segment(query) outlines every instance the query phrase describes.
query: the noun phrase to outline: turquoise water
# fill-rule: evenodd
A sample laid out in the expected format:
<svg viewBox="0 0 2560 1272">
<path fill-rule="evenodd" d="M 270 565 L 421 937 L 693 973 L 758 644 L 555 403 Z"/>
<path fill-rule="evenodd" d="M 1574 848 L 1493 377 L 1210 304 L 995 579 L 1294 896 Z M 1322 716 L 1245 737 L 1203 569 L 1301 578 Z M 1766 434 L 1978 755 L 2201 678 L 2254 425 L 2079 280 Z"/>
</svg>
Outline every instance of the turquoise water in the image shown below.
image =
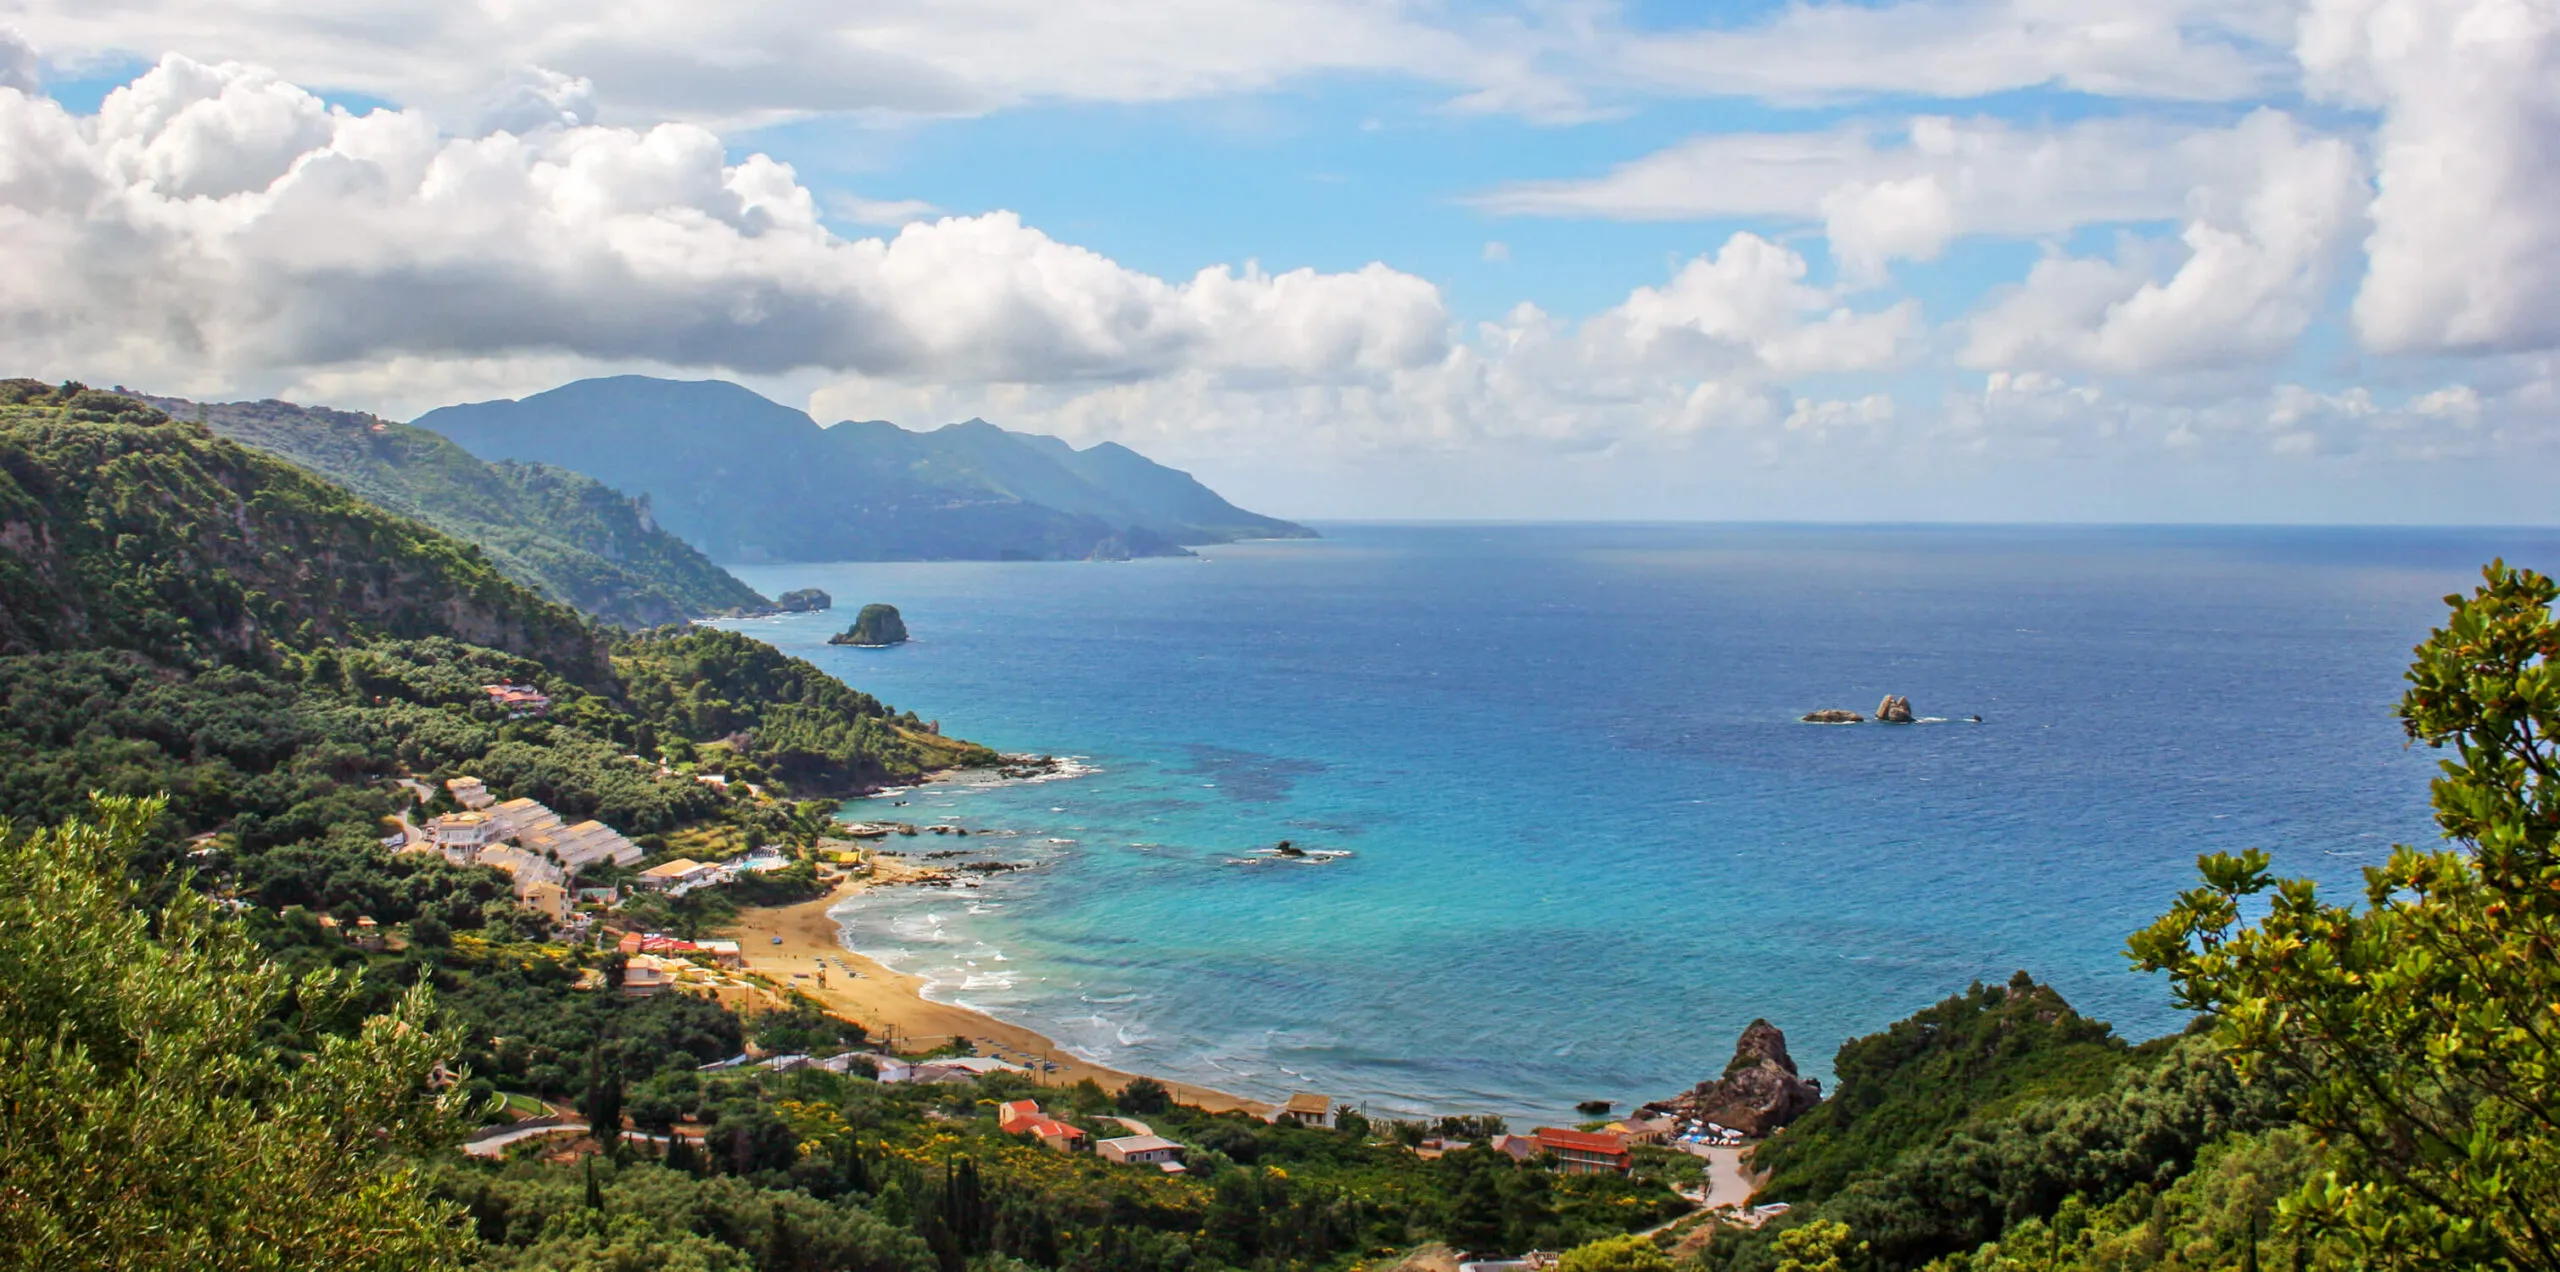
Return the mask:
<svg viewBox="0 0 2560 1272">
<path fill-rule="evenodd" d="M 2200 852 L 2266 846 L 2285 870 L 2345 884 L 2397 842 L 2425 839 L 2429 754 L 2405 748 L 2390 712 L 2408 650 L 2489 555 L 2549 564 L 2560 536 L 2551 531 L 1327 526 L 1325 540 L 1216 547 L 1199 559 L 1104 565 L 957 563 L 750 567 L 739 572 L 761 590 L 824 586 L 837 610 L 734 624 L 895 703 L 995 747 L 1077 756 L 1085 772 L 1064 781 L 908 791 L 848 806 L 847 816 L 958 823 L 980 834 L 906 844 L 1038 865 L 968 890 L 886 890 L 845 907 L 847 943 L 937 980 L 936 994 L 1035 1028 L 1094 1060 L 1266 1098 L 1308 1088 L 1385 1109 L 1565 1116 L 1577 1100 L 1663 1097 L 1720 1068 L 1742 1026 L 1765 1015 L 1816 1074 L 1839 1043 L 1964 987 L 2024 967 L 2137 1038 L 2180 1026 L 2161 983 L 2126 970 L 2122 937 L 2165 908 Z M 898 604 L 917 640 L 886 651 L 824 645 L 865 601 Z M 1812 707 L 1870 708 L 1888 691 L 1951 723 L 1828 729 L 1794 722 Z M 1282 839 L 1347 856 L 1322 864 L 1238 863 Z"/>
</svg>

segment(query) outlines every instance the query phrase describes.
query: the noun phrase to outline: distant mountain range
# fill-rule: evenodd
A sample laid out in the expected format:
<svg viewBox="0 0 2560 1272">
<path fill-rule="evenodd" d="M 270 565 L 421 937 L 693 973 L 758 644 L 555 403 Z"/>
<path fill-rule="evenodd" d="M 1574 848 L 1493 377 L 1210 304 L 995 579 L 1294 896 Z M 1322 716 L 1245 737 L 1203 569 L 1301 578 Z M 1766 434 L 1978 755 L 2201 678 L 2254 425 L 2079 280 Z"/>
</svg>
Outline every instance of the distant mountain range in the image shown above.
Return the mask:
<svg viewBox="0 0 2560 1272">
<path fill-rule="evenodd" d="M 810 416 L 730 383 L 626 376 L 581 381 L 529 397 L 440 408 L 414 421 L 485 459 L 555 464 L 647 498 L 659 522 L 718 560 L 732 562 L 871 560 L 1048 560 L 1184 554 L 1184 546 L 1257 538 L 1314 537 L 1306 527 L 1239 509 L 1189 476 L 1110 442 L 1079 451 L 1057 438 L 1013 433 L 977 419 L 919 434 L 879 420 L 820 427 Z"/>
<path fill-rule="evenodd" d="M 382 507 L 479 546 L 501 573 L 609 623 L 629 628 L 650 627 L 733 610 L 768 610 L 773 604 L 653 520 L 645 497 L 637 500 L 578 472 L 541 464 L 485 462 L 439 434 L 368 415 L 273 401 L 210 404 L 155 397 L 141 399 L 177 419 L 203 422 L 216 434 L 291 463 L 350 490 Z"/>
</svg>

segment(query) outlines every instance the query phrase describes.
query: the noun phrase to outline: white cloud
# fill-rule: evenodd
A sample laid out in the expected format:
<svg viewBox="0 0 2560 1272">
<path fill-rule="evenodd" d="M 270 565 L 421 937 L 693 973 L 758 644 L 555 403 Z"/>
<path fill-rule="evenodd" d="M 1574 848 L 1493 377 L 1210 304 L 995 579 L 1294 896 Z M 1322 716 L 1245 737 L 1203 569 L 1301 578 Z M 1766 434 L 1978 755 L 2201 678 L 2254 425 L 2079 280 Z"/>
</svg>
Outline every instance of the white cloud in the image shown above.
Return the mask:
<svg viewBox="0 0 2560 1272">
<path fill-rule="evenodd" d="M 894 228 L 940 215 L 942 209 L 926 201 L 914 199 L 892 200 L 872 199 L 850 194 L 837 194 L 828 199 L 828 207 L 840 218 L 850 223 L 870 227 Z"/>
<path fill-rule="evenodd" d="M 2192 217 L 2180 236 L 2187 251 L 2163 279 L 2158 244 L 2130 239 L 2111 260 L 2051 255 L 2036 265 L 2024 283 L 2002 295 L 1969 322 L 1963 362 L 1978 367 L 2058 367 L 2135 374 L 2265 362 L 2286 353 L 2324 305 L 2343 249 L 2358 224 L 2369 189 L 2357 150 L 2341 139 L 2310 134 L 2282 113 L 2261 110 L 2239 127 L 2255 154 L 2255 178 L 2243 189 L 2201 187 L 2190 195 Z"/>
<path fill-rule="evenodd" d="M 1807 279 L 1800 253 L 1744 233 L 1578 324 L 1527 307 L 1461 336 L 1433 284 L 1379 264 L 1339 273 L 1220 266 L 1168 281 L 1049 237 L 1008 212 L 911 222 L 883 238 L 838 237 L 790 168 L 759 154 L 731 161 L 717 135 L 680 123 L 641 130 L 574 124 L 576 84 L 534 79 L 528 132 L 449 137 L 417 110 L 350 114 L 256 68 L 170 57 L 80 121 L 52 102 L 0 89 L 0 237 L 27 266 L 0 276 L 0 332 L 13 366 L 125 383 L 281 387 L 354 405 L 416 405 L 476 388 L 516 389 L 603 368 L 706 369 L 780 380 L 838 379 L 911 404 L 949 394 L 1082 411 L 1173 402 L 1298 433 L 1297 412 L 1383 431 L 1365 444 L 1458 446 L 1506 438 L 1569 449 L 1607 447 L 1627 437 L 1777 429 L 1790 420 L 1812 434 L 1882 419 L 1870 404 L 1837 409 L 1791 391 L 1792 380 L 1888 370 L 1906 357 L 1921 328 L 1916 302 L 1858 309 Z"/>
<path fill-rule="evenodd" d="M 38 53 L 16 29 L 0 27 L 0 87 L 31 94 L 38 92 L 41 80 Z"/>
<path fill-rule="evenodd" d="M 1481 259 L 1486 262 L 1500 264 L 1509 263 L 1512 259 L 1511 248 L 1505 243 L 1498 240 L 1487 240 L 1481 250 Z"/>
<path fill-rule="evenodd" d="M 1791 101 L 1826 101 L 1896 95 L 1959 99 L 2048 85 L 2108 96 L 2213 101 L 2243 99 L 2290 78 L 2280 45 L 2291 30 L 2291 6 L 2281 0 L 1907 0 L 1879 5 L 1795 0 L 1766 22 L 1738 28 L 1651 33 L 1628 38 L 1612 62 L 1616 70 L 1659 92 L 1705 96 L 1738 96 Z"/>
<path fill-rule="evenodd" d="M 2058 234 L 2089 224 L 2170 220 L 2185 214 L 2198 189 L 2237 186 L 2254 180 L 2265 149 L 2264 123 L 2251 118 L 2226 126 L 2175 125 L 2137 118 L 2087 120 L 2054 128 L 2015 125 L 1998 119 L 1916 116 L 1892 126 L 1854 125 L 1810 133 L 1732 133 L 1698 137 L 1628 163 L 1597 179 L 1518 183 L 1474 199 L 1476 206 L 1500 214 L 1658 220 L 1747 217 L 1822 225 L 1844 268 L 1861 281 L 1877 281 L 1890 259 L 1931 259 L 1961 235 L 2028 236 Z"/>
<path fill-rule="evenodd" d="M 1844 309 L 1831 291 L 1805 285 L 1802 257 L 1750 234 L 1739 234 L 1716 252 L 1685 263 L 1663 286 L 1635 288 L 1621 303 L 1574 324 L 1527 304 L 1475 329 L 1435 360 L 1408 362 L 1371 379 L 1275 386 L 1189 371 L 1124 384 L 975 387 L 845 379 L 818 390 L 821 415 L 935 420 L 982 414 L 1085 439 L 1114 438 L 1187 456 L 1214 446 L 1233 464 L 1237 452 L 1297 460 L 1310 448 L 1339 454 L 1411 449 L 1468 452 L 1487 445 L 1566 454 L 1715 437 L 1749 452 L 1870 437 L 1895 418 L 1891 396 L 1872 391 L 1853 398 L 1799 397 L 1789 386 L 1798 378 L 1848 375 L 1890 366 L 1905 353 L 1919 323 L 1913 304 L 1868 313 Z"/>
<path fill-rule="evenodd" d="M 2384 352 L 2547 349 L 2560 341 L 2560 222 L 2550 211 L 2560 199 L 2560 10 L 2532 0 L 2314 0 L 2304 20 L 2299 51 L 2314 90 L 2332 99 L 2381 109 L 2368 271 L 2352 312 L 2367 347 Z"/>
<path fill-rule="evenodd" d="M 482 116 L 478 131 L 483 135 L 496 132 L 523 134 L 551 127 L 575 128 L 596 122 L 595 89 L 590 80 L 531 65 L 514 71 Z"/>
<path fill-rule="evenodd" d="M 887 239 L 841 239 L 820 224 L 815 199 L 787 167 L 759 154 L 731 163 L 718 136 L 686 124 L 631 131 L 546 120 L 529 133 L 450 138 L 418 111 L 349 115 L 258 69 L 171 58 L 110 97 L 86 125 L 49 101 L 0 90 L 0 236 L 28 266 L 0 283 L 0 325 L 24 362 L 109 368 L 128 381 L 161 369 L 244 372 L 410 357 L 474 359 L 545 352 L 775 373 L 802 366 L 976 382 L 1140 378 L 1186 368 L 1277 381 L 1370 375 L 1439 358 L 1450 321 L 1432 284 L 1378 265 L 1343 274 L 1213 267 L 1179 283 L 1156 278 L 1041 234 L 1007 212 L 908 225 Z"/>
<path fill-rule="evenodd" d="M 183 50 L 201 58 L 255 61 L 300 82 L 358 91 L 464 119 L 495 93 L 515 97 L 491 68 L 536 65 L 605 87 L 599 99 L 609 122 L 751 122 L 814 114 L 968 115 L 1041 100 L 1156 102 L 1267 89 L 1298 77 L 1331 73 L 1399 75 L 1446 86 L 1476 108 L 1568 117 L 1588 113 L 1575 89 L 1538 65 L 1551 37 L 1508 17 L 1461 23 L 1433 10 L 1351 0 L 1162 0 L 1138 6 L 1089 0 L 947 0 L 943 3 L 841 5 L 812 0 L 738 0 L 717 6 L 561 0 L 538 4 L 384 4 L 371 0 L 311 0 L 284 6 L 249 0 L 26 0 L 15 16 L 41 47 L 71 60 Z"/>
</svg>

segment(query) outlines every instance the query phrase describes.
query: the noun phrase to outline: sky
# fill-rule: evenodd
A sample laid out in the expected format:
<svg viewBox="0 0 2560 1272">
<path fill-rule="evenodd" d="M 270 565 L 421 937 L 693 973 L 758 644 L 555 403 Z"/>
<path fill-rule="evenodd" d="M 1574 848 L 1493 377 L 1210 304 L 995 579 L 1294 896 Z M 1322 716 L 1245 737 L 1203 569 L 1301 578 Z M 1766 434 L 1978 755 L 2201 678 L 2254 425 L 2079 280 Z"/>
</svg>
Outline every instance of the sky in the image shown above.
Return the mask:
<svg viewBox="0 0 2560 1272">
<path fill-rule="evenodd" d="M 1309 518 L 2553 523 L 2560 507 L 2560 0 L 1899 0 L 1795 3 L 962 0 L 946 3 L 411 0 L 0 0 L 0 372 L 214 399 L 275 396 L 396 417 L 622 371 L 738 381 L 815 415 L 929 427 L 966 418 L 1138 448 L 1262 512 Z"/>
</svg>

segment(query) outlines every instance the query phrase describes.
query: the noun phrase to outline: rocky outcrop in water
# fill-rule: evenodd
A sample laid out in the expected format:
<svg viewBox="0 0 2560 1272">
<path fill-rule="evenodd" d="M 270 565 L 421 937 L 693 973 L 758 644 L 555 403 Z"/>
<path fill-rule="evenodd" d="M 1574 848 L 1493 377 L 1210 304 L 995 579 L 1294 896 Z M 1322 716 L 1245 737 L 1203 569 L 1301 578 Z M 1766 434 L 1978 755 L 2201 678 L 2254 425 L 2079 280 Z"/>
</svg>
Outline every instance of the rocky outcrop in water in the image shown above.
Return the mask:
<svg viewBox="0 0 2560 1272">
<path fill-rule="evenodd" d="M 851 628 L 829 639 L 830 644 L 870 647 L 882 647 L 908 641 L 909 635 L 898 610 L 892 605 L 875 603 L 864 605 Z"/>
<path fill-rule="evenodd" d="M 815 612 L 829 610 L 832 605 L 831 596 L 820 588 L 805 588 L 782 593 L 777 599 L 776 606 L 780 611 L 788 613 Z"/>
<path fill-rule="evenodd" d="M 1886 695 L 1874 713 L 1874 719 L 1882 723 L 1908 724 L 1914 722 L 1914 713 L 1907 698 L 1896 695 Z"/>
<path fill-rule="evenodd" d="M 1806 714 L 1800 718 L 1802 722 L 1822 724 L 1855 724 L 1864 722 L 1865 717 L 1855 711 L 1835 708 L 1817 710 Z"/>
<path fill-rule="evenodd" d="M 1822 1098 L 1819 1083 L 1800 1077 L 1780 1030 L 1764 1019 L 1753 1021 L 1743 1033 L 1722 1076 L 1704 1083 L 1658 1107 L 1682 1118 L 1715 1123 L 1754 1138 L 1766 1137 L 1816 1106 Z"/>
</svg>

